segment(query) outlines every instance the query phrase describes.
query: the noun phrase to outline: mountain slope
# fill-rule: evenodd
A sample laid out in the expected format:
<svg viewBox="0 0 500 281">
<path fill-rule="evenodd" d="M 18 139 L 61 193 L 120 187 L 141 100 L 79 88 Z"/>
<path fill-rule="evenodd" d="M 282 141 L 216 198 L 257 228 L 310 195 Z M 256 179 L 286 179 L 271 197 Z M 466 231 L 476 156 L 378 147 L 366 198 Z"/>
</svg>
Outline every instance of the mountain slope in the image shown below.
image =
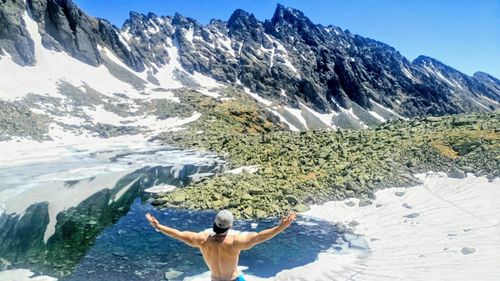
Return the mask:
<svg viewBox="0 0 500 281">
<path fill-rule="evenodd" d="M 125 133 L 138 133 L 146 127 L 141 120 L 159 118 L 152 113 L 151 100 L 161 98 L 172 102 L 176 100 L 171 90 L 185 87 L 197 90 L 201 94 L 217 97 L 221 88 L 229 87 L 248 93 L 293 130 L 349 128 L 362 128 L 392 119 L 420 116 L 491 111 L 499 108 L 500 94 L 498 80 L 485 74 L 470 77 L 431 58 L 422 56 L 411 62 L 389 45 L 351 33 L 334 26 L 315 25 L 300 11 L 278 5 L 272 18 L 262 22 L 246 11 L 236 10 L 227 21 L 213 20 L 207 25 L 202 25 L 195 20 L 178 14 L 171 16 L 158 16 L 152 13 L 145 15 L 133 12 L 121 29 L 104 20 L 88 16 L 70 0 L 5 0 L 0 9 L 0 68 L 4 77 L 0 81 L 0 98 L 7 100 L 9 108 L 14 108 L 13 101 L 26 106 L 35 113 L 46 114 L 63 128 L 92 127 L 94 131 L 102 131 L 103 124 L 115 126 L 114 131 Z M 20 87 L 18 80 L 24 81 Z"/>
</svg>

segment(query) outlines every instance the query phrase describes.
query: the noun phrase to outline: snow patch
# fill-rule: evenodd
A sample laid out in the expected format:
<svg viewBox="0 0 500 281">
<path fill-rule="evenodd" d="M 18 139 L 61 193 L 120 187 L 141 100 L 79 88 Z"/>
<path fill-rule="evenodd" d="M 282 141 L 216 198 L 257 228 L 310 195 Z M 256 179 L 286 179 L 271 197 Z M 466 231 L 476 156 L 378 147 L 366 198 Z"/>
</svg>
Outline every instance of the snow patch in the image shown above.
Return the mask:
<svg viewBox="0 0 500 281">
<path fill-rule="evenodd" d="M 351 199 L 344 201 L 335 201 L 313 206 L 305 215 L 322 218 L 334 222 L 348 223 L 356 220 L 359 224 L 353 232 L 363 235 L 370 249 L 369 255 L 360 253 L 335 254 L 321 253 L 316 261 L 304 266 L 281 272 L 276 276 L 277 280 L 299 279 L 310 280 L 343 280 L 350 276 L 355 276 L 355 280 L 379 281 L 392 280 L 442 280 L 443 278 L 451 280 L 499 280 L 500 270 L 496 262 L 500 259 L 500 220 L 498 215 L 500 207 L 495 200 L 500 197 L 499 178 L 490 183 L 485 177 L 468 176 L 465 180 L 448 178 L 443 174 L 429 173 L 417 176 L 423 181 L 422 185 L 409 188 L 390 188 L 377 191 L 373 204 L 363 207 L 345 205 L 346 201 L 357 203 L 358 199 Z M 475 252 L 468 255 L 461 253 L 464 247 L 474 248 Z M 395 192 L 405 192 L 403 197 L 395 196 Z M 412 207 L 411 211 L 403 206 L 405 203 Z M 398 265 L 393 264 L 397 259 Z M 416 215 L 407 216 L 412 213 Z"/>
<path fill-rule="evenodd" d="M 387 120 L 377 113 L 378 112 L 372 111 L 368 111 L 372 116 L 381 122 L 383 122 L 383 123 L 387 121 Z"/>
<path fill-rule="evenodd" d="M 278 112 L 277 111 L 270 108 L 267 109 L 281 120 L 280 121 L 288 125 L 290 130 L 293 131 L 299 132 L 300 130 L 292 124 Z"/>
<path fill-rule="evenodd" d="M 285 106 L 284 109 L 296 117 L 303 125 L 307 130 L 308 128 L 306 121 L 302 115 L 302 110 L 300 109 L 289 107 Z"/>
<path fill-rule="evenodd" d="M 56 281 L 59 279 L 45 275 L 43 275 L 35 276 L 35 273 L 28 269 L 12 269 L 10 270 L 0 271 L 0 280 L 5 281 Z"/>
<path fill-rule="evenodd" d="M 233 174 L 237 174 L 246 173 L 252 174 L 258 171 L 258 165 L 250 165 L 248 166 L 244 166 L 230 170 L 226 171 L 225 173 Z"/>
<path fill-rule="evenodd" d="M 263 98 L 256 93 L 251 92 L 247 87 L 244 87 L 244 91 L 251 96 L 256 100 L 261 103 L 267 106 L 271 106 L 272 105 L 272 101 L 266 100 L 268 99 Z"/>
<path fill-rule="evenodd" d="M 34 42 L 36 63 L 35 66 L 22 66 L 15 64 L 9 56 L 2 56 L 0 59 L 0 71 L 2 74 L 2 79 L 0 79 L 0 98 L 5 99 L 13 99 L 20 98 L 29 93 L 33 93 L 61 97 L 58 93 L 58 84 L 60 80 L 64 80 L 77 87 L 87 84 L 98 92 L 110 96 L 114 93 L 134 94 L 136 91 L 131 85 L 119 80 L 112 75 L 105 66 L 101 65 L 97 67 L 90 66 L 75 59 L 66 53 L 49 50 L 45 49 L 42 45 L 37 23 L 30 18 L 25 11 L 23 18 L 29 33 Z"/>
<path fill-rule="evenodd" d="M 409 119 L 402 116 L 397 113 L 391 109 L 387 108 L 371 99 L 370 98 L 370 102 L 383 109 L 395 116 L 401 119 L 405 120 L 409 120 Z"/>
</svg>

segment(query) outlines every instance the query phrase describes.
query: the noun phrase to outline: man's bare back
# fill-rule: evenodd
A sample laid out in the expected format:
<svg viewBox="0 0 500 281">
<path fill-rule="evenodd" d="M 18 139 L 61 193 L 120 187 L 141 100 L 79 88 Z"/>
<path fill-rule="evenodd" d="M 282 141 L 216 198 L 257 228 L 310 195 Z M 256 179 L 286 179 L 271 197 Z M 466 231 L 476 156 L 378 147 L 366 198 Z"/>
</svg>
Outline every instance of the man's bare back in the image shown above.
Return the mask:
<svg viewBox="0 0 500 281">
<path fill-rule="evenodd" d="M 272 238 L 287 228 L 296 219 L 296 214 L 293 213 L 282 219 L 279 225 L 262 231 L 257 233 L 255 232 L 241 234 L 237 233 L 233 234 L 227 228 L 226 232 L 219 234 L 205 231 L 197 233 L 186 231 L 180 231 L 176 229 L 161 225 L 153 216 L 148 213 L 146 217 L 153 227 L 163 233 L 173 238 L 184 242 L 193 247 L 199 248 L 207 265 L 211 272 L 211 277 L 213 281 L 240 280 L 244 280 L 237 268 L 240 252 L 251 248 L 256 245 Z"/>
</svg>

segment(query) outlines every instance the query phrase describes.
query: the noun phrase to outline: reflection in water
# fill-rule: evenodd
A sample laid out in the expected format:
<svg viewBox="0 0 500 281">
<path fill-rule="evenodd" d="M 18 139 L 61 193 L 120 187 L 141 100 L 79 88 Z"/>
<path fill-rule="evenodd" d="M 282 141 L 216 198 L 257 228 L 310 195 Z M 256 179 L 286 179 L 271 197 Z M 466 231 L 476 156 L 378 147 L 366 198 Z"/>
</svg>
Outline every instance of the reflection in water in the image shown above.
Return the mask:
<svg viewBox="0 0 500 281">
<path fill-rule="evenodd" d="M 142 204 L 140 200 L 136 200 L 127 215 L 122 218 L 114 225 L 99 236 L 94 245 L 80 263 L 69 280 L 163 280 L 165 272 L 174 270 L 182 273 L 181 278 L 200 274 L 208 270 L 199 251 L 154 231 L 144 219 L 145 212 L 151 212 L 164 224 L 184 230 L 201 231 L 211 226 L 216 213 L 210 212 L 176 210 L 168 209 L 161 211 L 154 210 L 149 204 Z M 318 253 L 334 246 L 339 251 L 349 245 L 343 236 L 338 233 L 336 227 L 328 222 L 299 217 L 297 221 L 288 229 L 273 239 L 242 253 L 240 261 L 240 265 L 250 268 L 245 273 L 261 277 L 270 277 L 283 270 L 292 268 L 312 262 L 316 259 Z M 252 229 L 250 221 L 236 221 L 234 230 L 247 231 L 258 231 L 275 225 L 277 220 L 259 221 L 257 228 Z"/>
<path fill-rule="evenodd" d="M 105 227 L 113 224 L 127 213 L 132 202 L 147 188 L 161 184 L 181 186 L 188 184 L 194 174 L 218 173 L 224 163 L 212 155 L 161 148 L 157 149 L 140 151 L 136 154 L 125 151 L 112 152 L 104 151 L 99 153 L 85 154 L 80 151 L 76 154 L 57 162 L 44 162 L 14 167 L 5 167 L 0 170 L 1 187 L 0 192 L 0 268 L 28 268 L 34 271 L 60 277 L 69 275 Z M 11 266 L 3 266 L 11 262 Z"/>
</svg>

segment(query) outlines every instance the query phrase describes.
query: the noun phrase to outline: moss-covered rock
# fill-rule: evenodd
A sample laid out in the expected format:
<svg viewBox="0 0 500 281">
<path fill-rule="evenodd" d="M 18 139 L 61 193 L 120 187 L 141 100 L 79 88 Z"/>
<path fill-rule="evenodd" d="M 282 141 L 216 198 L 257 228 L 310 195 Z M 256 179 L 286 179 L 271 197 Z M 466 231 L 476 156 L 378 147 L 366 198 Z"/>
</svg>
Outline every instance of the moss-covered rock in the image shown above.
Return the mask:
<svg viewBox="0 0 500 281">
<path fill-rule="evenodd" d="M 419 184 L 418 179 L 412 175 L 419 172 L 436 171 L 449 172 L 454 166 L 464 172 L 463 167 L 477 175 L 500 176 L 500 126 L 500 113 L 496 112 L 481 115 L 453 116 L 405 121 L 397 120 L 372 129 L 354 130 L 290 132 L 270 114 L 247 96 L 231 93 L 232 99 L 223 101 L 188 94 L 183 98 L 205 106 L 196 110 L 203 111 L 202 118 L 192 124 L 187 130 L 164 133 L 158 138 L 170 145 L 215 151 L 229 159 L 228 168 L 257 165 L 260 169 L 252 174 L 222 174 L 175 191 L 162 198 L 165 206 L 200 209 L 213 208 L 225 208 L 234 212 L 236 217 L 257 218 L 280 215 L 291 210 L 306 211 L 308 205 L 320 203 L 330 200 L 357 197 L 362 199 L 362 205 L 370 204 L 376 190 L 388 186 L 404 187 Z M 176 200 L 179 193 L 185 193 L 185 201 Z"/>
</svg>

